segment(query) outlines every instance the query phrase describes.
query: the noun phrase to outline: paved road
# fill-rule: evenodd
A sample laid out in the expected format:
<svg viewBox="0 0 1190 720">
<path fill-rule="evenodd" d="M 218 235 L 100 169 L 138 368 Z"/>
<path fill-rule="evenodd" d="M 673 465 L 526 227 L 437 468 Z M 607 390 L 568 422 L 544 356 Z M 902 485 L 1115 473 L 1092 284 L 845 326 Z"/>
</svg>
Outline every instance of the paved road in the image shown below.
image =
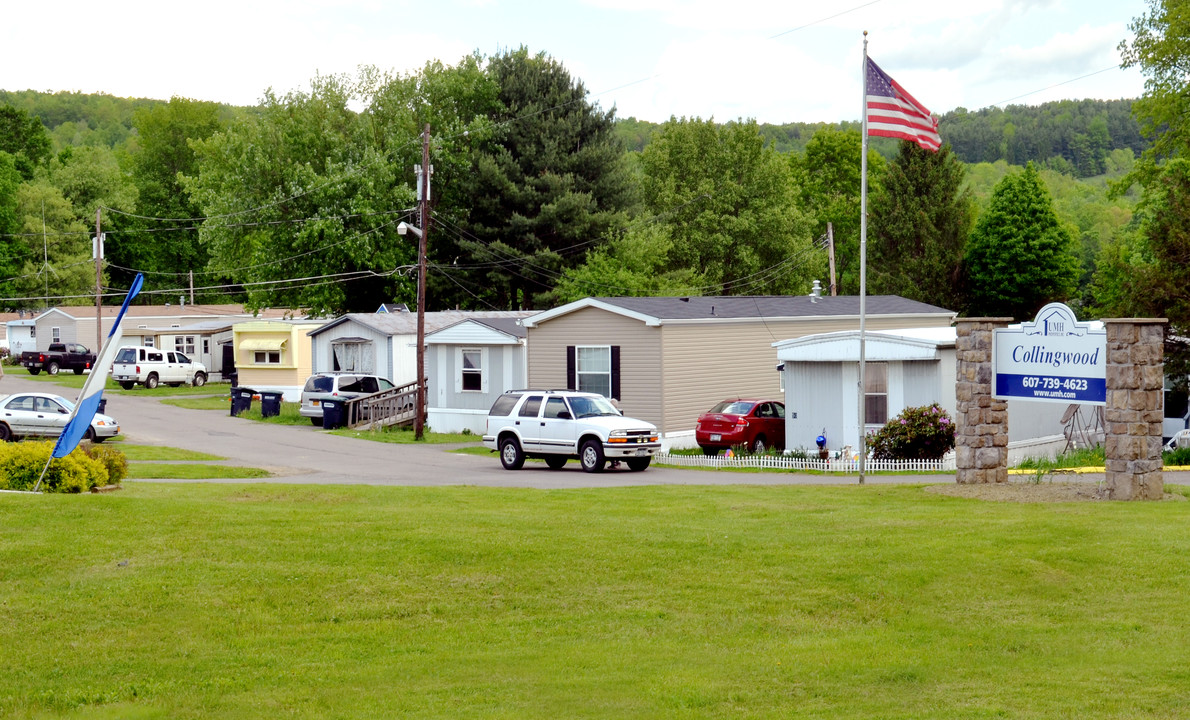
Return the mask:
<svg viewBox="0 0 1190 720">
<path fill-rule="evenodd" d="M 186 410 L 159 403 L 160 394 L 139 389 L 129 394 L 108 394 L 107 411 L 121 423 L 121 431 L 129 442 L 184 448 L 224 456 L 229 464 L 265 468 L 276 475 L 271 479 L 249 481 L 312 484 L 352 484 L 434 486 L 462 485 L 535 488 L 539 489 L 655 485 L 778 485 L 801 484 L 842 485 L 857 483 L 857 476 L 800 475 L 793 473 L 745 473 L 653 467 L 640 473 L 623 469 L 596 474 L 583 473 L 575 460 L 559 471 L 550 471 L 543 463 L 530 462 L 519 472 L 504 471 L 495 454 L 480 456 L 449 452 L 452 446 L 387 444 L 334 435 L 313 426 L 284 426 L 233 418 L 226 412 Z M 0 395 L 23 391 L 58 392 L 73 400 L 76 390 L 32 380 L 17 368 L 0 379 Z M 953 476 L 939 475 L 909 476 L 876 476 L 866 478 L 869 484 L 893 484 L 953 482 Z M 1167 473 L 1167 482 L 1179 481 L 1171 473 Z"/>
</svg>

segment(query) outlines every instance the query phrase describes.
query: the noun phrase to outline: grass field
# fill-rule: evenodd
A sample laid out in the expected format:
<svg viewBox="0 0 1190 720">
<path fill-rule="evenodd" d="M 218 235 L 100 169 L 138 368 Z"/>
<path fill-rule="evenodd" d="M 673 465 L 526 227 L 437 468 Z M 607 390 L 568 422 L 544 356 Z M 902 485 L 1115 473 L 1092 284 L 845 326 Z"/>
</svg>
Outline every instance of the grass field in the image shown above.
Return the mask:
<svg viewBox="0 0 1190 720">
<path fill-rule="evenodd" d="M 122 492 L 80 496 L 0 495 L 0 717 L 29 718 L 1182 718 L 1190 715 L 1187 549 L 1190 545 L 1190 502 L 1015 504 L 946 498 L 912 486 L 824 487 L 647 487 L 558 491 L 130 483 Z"/>
</svg>

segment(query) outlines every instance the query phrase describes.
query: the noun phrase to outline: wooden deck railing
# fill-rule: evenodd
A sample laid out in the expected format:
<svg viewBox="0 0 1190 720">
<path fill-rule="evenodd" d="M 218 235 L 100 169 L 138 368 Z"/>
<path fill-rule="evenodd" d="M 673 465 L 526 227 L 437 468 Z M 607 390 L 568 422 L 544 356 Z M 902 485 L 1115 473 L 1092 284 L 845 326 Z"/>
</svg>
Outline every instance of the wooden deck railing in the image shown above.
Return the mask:
<svg viewBox="0 0 1190 720">
<path fill-rule="evenodd" d="M 417 394 L 417 382 L 412 382 L 395 388 L 353 398 L 344 401 L 344 422 L 348 427 L 370 429 L 386 426 L 412 424 L 416 414 Z"/>
</svg>

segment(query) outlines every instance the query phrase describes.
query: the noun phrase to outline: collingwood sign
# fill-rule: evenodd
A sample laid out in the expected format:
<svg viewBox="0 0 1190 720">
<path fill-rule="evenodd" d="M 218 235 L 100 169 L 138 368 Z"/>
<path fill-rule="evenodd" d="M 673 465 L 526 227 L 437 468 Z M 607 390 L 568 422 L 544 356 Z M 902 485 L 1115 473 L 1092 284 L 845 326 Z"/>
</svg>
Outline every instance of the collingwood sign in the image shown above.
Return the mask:
<svg viewBox="0 0 1190 720">
<path fill-rule="evenodd" d="M 1063 303 L 1051 303 L 1042 308 L 1032 323 L 993 330 L 993 397 L 997 399 L 1019 399 L 1065 403 L 1106 404 L 1106 330 L 1077 321 L 1072 310 Z"/>
</svg>

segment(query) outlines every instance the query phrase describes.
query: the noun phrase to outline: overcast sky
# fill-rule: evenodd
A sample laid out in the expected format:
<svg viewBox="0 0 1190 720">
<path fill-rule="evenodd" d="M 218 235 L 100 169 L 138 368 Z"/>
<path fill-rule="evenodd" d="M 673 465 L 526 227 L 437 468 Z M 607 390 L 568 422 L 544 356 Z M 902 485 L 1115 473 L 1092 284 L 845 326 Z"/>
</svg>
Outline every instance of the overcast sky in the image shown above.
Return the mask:
<svg viewBox="0 0 1190 720">
<path fill-rule="evenodd" d="M 10 3 L 0 30 L 0 89 L 99 92 L 128 97 L 167 98 L 177 96 L 243 105 L 254 105 L 268 87 L 279 93 L 307 89 L 315 74 L 355 73 L 360 64 L 409 73 L 435 58 L 451 65 L 473 50 L 488 55 L 523 45 L 559 59 L 605 109 L 616 108 L 618 116 L 661 122 L 673 115 L 728 120 L 743 117 L 770 123 L 859 120 L 863 31 L 869 31 L 869 55 L 933 112 L 1070 98 L 1133 98 L 1143 93 L 1143 77 L 1135 70 L 1117 70 L 1119 41 L 1131 37 L 1126 25 L 1148 8 L 1144 0 L 837 0 L 831 3 L 796 0 L 238 0 L 105 2 L 58 1 Z"/>
</svg>

